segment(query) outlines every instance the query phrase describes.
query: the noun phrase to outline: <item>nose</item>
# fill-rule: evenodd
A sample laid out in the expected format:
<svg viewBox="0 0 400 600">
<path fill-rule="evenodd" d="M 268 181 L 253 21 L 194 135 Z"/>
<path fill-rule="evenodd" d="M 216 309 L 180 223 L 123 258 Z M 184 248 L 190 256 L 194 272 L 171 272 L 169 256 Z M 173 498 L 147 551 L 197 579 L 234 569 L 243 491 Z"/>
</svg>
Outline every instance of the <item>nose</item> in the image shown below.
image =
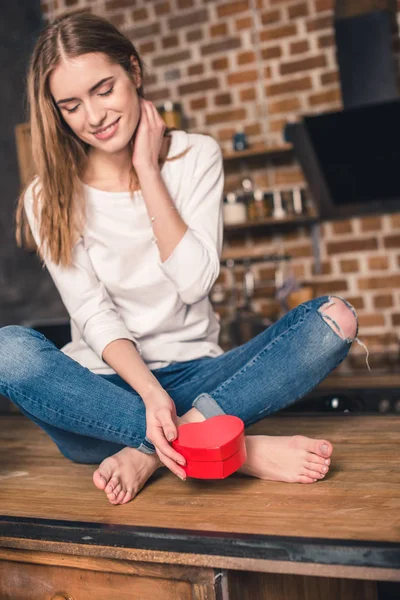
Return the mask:
<svg viewBox="0 0 400 600">
<path fill-rule="evenodd" d="M 98 106 L 94 103 L 88 103 L 87 107 L 86 107 L 88 123 L 91 129 L 96 129 L 100 127 L 105 123 L 106 117 L 106 111 L 104 107 Z"/>
</svg>

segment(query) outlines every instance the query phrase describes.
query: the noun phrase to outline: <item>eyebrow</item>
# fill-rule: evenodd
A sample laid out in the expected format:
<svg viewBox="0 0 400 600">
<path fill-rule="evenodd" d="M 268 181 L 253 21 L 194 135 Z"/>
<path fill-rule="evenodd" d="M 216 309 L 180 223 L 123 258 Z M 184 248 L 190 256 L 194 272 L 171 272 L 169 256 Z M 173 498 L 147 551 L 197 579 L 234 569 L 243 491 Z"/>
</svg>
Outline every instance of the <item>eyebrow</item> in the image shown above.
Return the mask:
<svg viewBox="0 0 400 600">
<path fill-rule="evenodd" d="M 111 77 L 104 78 L 90 88 L 89 93 L 92 93 L 104 83 L 112 79 L 113 77 L 114 76 L 109 76 Z M 68 98 L 57 101 L 56 104 L 59 105 L 63 103 L 66 103 L 73 100 L 78 100 L 78 98 L 74 97 L 70 97 L 72 98 Z"/>
</svg>

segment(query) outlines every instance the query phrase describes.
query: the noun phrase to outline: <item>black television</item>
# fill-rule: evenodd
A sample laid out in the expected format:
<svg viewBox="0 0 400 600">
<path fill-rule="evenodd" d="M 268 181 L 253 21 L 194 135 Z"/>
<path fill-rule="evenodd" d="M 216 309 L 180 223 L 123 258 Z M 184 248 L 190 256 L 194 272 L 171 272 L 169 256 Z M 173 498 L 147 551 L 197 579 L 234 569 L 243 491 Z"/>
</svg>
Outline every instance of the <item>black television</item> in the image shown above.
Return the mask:
<svg viewBox="0 0 400 600">
<path fill-rule="evenodd" d="M 285 138 L 294 145 L 294 150 L 303 170 L 321 219 L 334 219 L 374 213 L 396 212 L 400 210 L 400 98 L 392 101 L 323 114 L 303 117 L 302 122 L 286 125 Z"/>
</svg>

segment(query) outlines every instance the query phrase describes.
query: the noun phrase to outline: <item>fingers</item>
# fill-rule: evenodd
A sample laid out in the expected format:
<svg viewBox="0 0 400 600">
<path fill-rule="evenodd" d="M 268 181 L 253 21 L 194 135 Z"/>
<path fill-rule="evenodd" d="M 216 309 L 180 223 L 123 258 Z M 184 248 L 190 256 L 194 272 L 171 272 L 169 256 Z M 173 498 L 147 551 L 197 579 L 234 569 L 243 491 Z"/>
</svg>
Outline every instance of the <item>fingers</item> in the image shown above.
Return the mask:
<svg viewBox="0 0 400 600">
<path fill-rule="evenodd" d="M 163 432 L 161 427 L 151 432 L 150 436 L 146 434 L 149 439 L 151 439 L 152 443 L 166 456 L 176 463 L 184 465 L 186 464 L 185 458 L 172 448 L 165 438 Z"/>
<path fill-rule="evenodd" d="M 150 101 L 141 98 L 142 109 L 145 113 L 147 117 L 148 121 L 151 126 L 155 128 L 159 126 L 163 130 L 167 129 L 164 121 L 161 117 L 157 109 L 154 104 Z"/>
<path fill-rule="evenodd" d="M 173 473 L 179 477 L 183 480 L 186 480 L 186 475 L 185 471 L 181 468 L 172 460 L 162 452 L 156 446 L 156 451 L 162 463 Z"/>
</svg>

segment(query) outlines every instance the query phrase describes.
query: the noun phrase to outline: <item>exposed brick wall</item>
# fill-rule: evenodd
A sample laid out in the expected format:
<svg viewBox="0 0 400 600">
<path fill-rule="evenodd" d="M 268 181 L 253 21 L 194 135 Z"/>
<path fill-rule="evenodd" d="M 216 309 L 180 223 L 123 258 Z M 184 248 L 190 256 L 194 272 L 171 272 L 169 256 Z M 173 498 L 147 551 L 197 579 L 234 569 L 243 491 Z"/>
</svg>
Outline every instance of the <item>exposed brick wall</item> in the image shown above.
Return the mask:
<svg viewBox="0 0 400 600">
<path fill-rule="evenodd" d="M 66 10 L 84 7 L 110 19 L 132 40 L 143 57 L 147 68 L 145 87 L 147 97 L 156 103 L 169 99 L 181 102 L 189 121 L 190 130 L 209 133 L 228 149 L 237 123 L 243 123 L 251 144 L 281 143 L 283 124 L 302 115 L 340 109 L 341 103 L 332 26 L 334 0 L 137 0 L 48 0 L 42 3 L 44 14 L 50 20 Z M 280 236 L 267 233 L 238 237 L 226 239 L 225 252 L 246 252 L 256 247 L 265 251 L 285 250 L 293 255 L 293 270 L 299 279 L 313 285 L 316 294 L 334 293 L 346 296 L 357 308 L 360 320 L 360 338 L 369 345 L 371 353 L 390 353 L 397 357 L 400 328 L 400 227 L 400 215 L 383 215 L 323 224 L 321 237 L 322 275 L 314 275 L 311 241 L 308 230 L 302 229 Z M 266 187 L 283 186 L 304 181 L 297 163 L 281 161 L 270 164 L 268 169 L 258 167 L 252 173 L 255 183 Z M 262 291 L 257 293 L 256 308 L 269 315 L 274 303 L 263 298 Z M 226 189 L 235 189 L 245 174 L 227 171 Z M 263 279 L 271 269 L 267 264 L 255 267 L 256 274 Z M 353 363 L 357 364 L 359 349 L 355 346 Z M 228 281 L 223 270 L 219 281 Z"/>
</svg>

